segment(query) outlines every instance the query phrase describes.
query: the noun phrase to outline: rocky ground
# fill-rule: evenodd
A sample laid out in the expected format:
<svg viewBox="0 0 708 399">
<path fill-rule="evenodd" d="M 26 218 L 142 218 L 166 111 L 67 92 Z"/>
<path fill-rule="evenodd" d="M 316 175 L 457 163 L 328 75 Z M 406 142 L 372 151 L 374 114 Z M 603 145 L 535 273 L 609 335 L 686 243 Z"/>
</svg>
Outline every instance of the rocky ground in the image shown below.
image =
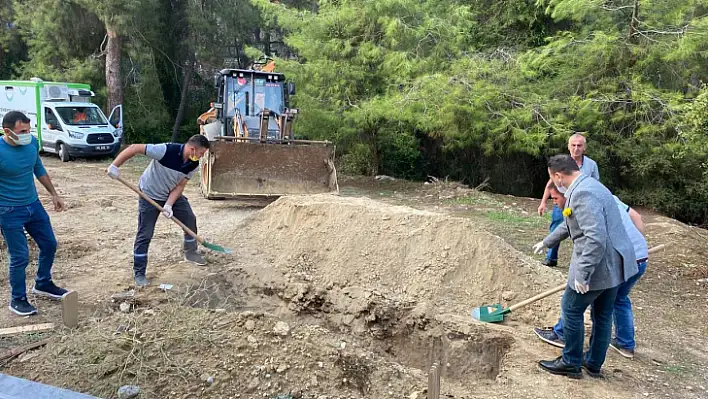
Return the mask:
<svg viewBox="0 0 708 399">
<path fill-rule="evenodd" d="M 342 179 L 342 196 L 285 197 L 262 209 L 226 201 L 206 201 L 193 183 L 186 191 L 199 221 L 199 230 L 208 240 L 233 249 L 232 256 L 208 252 L 209 267 L 201 268 L 181 262 L 181 230 L 165 220 L 159 222 L 150 250 L 149 288 L 136 291 L 131 278 L 132 244 L 136 227 L 136 197 L 131 191 L 103 175 L 108 161 L 75 161 L 66 164 L 46 155 L 44 162 L 71 209 L 62 214 L 50 212 L 59 243 L 54 279 L 80 294 L 80 323 L 77 329 L 58 328 L 46 333 L 0 339 L 0 350 L 49 337 L 49 345 L 5 362 L 1 372 L 103 397 L 116 399 L 120 386 L 137 385 L 140 398 L 426 398 L 427 370 L 436 361 L 442 365 L 441 393 L 448 398 L 507 398 L 568 397 L 583 398 L 708 397 L 706 305 L 708 268 L 706 260 L 707 232 L 643 210 L 650 246 L 666 243 L 668 248 L 651 258 L 648 272 L 633 292 L 637 325 L 638 355 L 630 361 L 610 351 L 602 379 L 573 381 L 541 372 L 535 362 L 557 356 L 560 351 L 536 339 L 530 328 L 554 323 L 558 316 L 560 293 L 512 313 L 503 324 L 482 324 L 471 319 L 470 309 L 487 303 L 513 304 L 563 282 L 566 268 L 546 268 L 529 248 L 545 234 L 549 220 L 534 215 L 538 200 L 486 194 L 451 183 L 424 184 L 390 180 Z M 60 305 L 32 297 L 41 314 L 25 319 L 0 311 L 0 327 L 61 321 Z M 123 166 L 125 176 L 134 182 L 146 164 L 140 161 Z M 563 243 L 561 255 L 566 264 L 571 243 Z M 6 268 L 0 268 L 0 284 L 8 287 Z M 29 288 L 36 267 L 33 263 L 28 272 Z M 0 292 L 0 301 L 8 301 L 9 289 Z"/>
</svg>

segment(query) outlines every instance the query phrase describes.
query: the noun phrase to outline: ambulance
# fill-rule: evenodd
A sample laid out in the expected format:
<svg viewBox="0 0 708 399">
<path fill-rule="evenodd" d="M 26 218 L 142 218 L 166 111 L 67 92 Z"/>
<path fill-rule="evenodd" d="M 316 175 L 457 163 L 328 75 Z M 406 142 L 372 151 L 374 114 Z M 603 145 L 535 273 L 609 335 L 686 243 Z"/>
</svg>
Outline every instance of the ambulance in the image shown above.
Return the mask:
<svg viewBox="0 0 708 399">
<path fill-rule="evenodd" d="M 115 156 L 120 151 L 123 129 L 122 105 L 118 105 L 113 109 L 108 118 L 96 104 L 91 103 L 91 99 L 95 96 L 88 84 L 57 82 L 46 82 L 38 78 L 33 78 L 28 81 L 0 81 L 0 121 L 9 111 L 21 111 L 30 119 L 31 133 L 39 140 L 40 152 L 57 154 L 63 162 L 82 157 Z"/>
</svg>

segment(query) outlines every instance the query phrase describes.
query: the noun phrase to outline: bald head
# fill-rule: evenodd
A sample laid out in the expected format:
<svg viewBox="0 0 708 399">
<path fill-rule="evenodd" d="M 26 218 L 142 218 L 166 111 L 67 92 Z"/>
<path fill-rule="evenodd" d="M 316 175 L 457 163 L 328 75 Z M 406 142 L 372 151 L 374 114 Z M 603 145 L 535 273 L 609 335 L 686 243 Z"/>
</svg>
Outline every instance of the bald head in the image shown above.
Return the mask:
<svg viewBox="0 0 708 399">
<path fill-rule="evenodd" d="M 571 155 L 574 159 L 578 160 L 582 158 L 585 152 L 586 148 L 586 140 L 585 136 L 581 133 L 575 133 L 569 138 L 568 145 L 568 149 Z"/>
</svg>

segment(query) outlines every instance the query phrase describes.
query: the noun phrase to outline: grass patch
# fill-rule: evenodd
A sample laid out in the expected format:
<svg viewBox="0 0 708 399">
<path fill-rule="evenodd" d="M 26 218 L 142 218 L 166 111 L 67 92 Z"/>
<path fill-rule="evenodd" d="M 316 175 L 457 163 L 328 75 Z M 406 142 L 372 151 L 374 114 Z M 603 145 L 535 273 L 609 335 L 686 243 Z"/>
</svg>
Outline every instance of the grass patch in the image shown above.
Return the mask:
<svg viewBox="0 0 708 399">
<path fill-rule="evenodd" d="M 692 374 L 693 370 L 690 366 L 676 365 L 667 365 L 663 367 L 663 370 L 668 373 L 679 375 Z"/>
<path fill-rule="evenodd" d="M 522 225 L 526 227 L 539 227 L 547 223 L 543 218 L 535 216 L 522 216 L 514 214 L 509 212 L 499 211 L 487 211 L 486 216 L 489 220 L 500 223 L 514 225 Z"/>
<path fill-rule="evenodd" d="M 463 205 L 484 205 L 499 206 L 503 206 L 503 203 L 494 199 L 481 194 L 478 195 L 459 197 L 451 199 L 445 201 L 450 204 Z"/>
</svg>

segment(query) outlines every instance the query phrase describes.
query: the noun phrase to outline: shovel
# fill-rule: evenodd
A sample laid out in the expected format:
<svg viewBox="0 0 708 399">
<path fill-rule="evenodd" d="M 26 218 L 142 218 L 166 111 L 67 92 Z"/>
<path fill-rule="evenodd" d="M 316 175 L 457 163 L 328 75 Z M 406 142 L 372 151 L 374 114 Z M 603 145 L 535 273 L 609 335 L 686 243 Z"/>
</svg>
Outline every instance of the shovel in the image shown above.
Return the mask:
<svg viewBox="0 0 708 399">
<path fill-rule="evenodd" d="M 214 251 L 229 254 L 233 253 L 231 250 L 215 244 L 208 242 L 194 232 L 176 218 L 169 218 L 176 223 L 180 227 L 188 234 L 197 240 L 203 246 Z M 162 213 L 163 209 L 159 204 L 149 197 L 135 186 L 129 182 L 118 176 L 116 179 L 135 192 L 141 197 L 150 203 L 154 206 Z"/>
<path fill-rule="evenodd" d="M 495 304 L 487 306 L 483 306 L 473 309 L 472 313 L 472 317 L 477 320 L 484 322 L 500 322 L 504 320 L 504 315 L 512 312 L 517 309 L 530 304 L 565 289 L 568 283 L 564 283 L 547 291 L 525 300 L 517 304 L 511 306 L 507 308 L 503 308 L 502 304 Z"/>
<path fill-rule="evenodd" d="M 474 308 L 472 311 L 472 318 L 484 322 L 500 322 L 504 320 L 504 315 L 510 313 L 515 310 L 530 304 L 565 289 L 568 283 L 564 283 L 558 286 L 512 306 L 505 308 L 500 304 L 496 304 Z M 661 244 L 648 250 L 650 254 L 658 251 L 664 248 L 665 244 Z"/>
</svg>

